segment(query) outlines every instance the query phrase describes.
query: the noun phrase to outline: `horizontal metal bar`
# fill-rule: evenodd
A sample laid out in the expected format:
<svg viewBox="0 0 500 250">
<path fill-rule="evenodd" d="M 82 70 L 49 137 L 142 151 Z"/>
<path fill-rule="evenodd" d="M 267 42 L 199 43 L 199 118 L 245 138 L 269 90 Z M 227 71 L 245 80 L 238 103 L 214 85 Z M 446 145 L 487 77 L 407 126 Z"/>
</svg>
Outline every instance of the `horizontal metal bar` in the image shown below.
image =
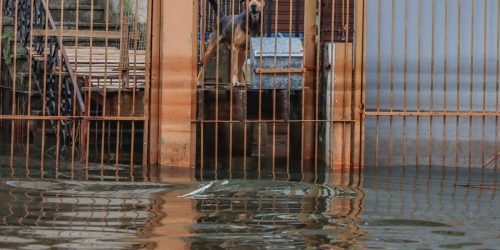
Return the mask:
<svg viewBox="0 0 500 250">
<path fill-rule="evenodd" d="M 39 96 L 40 94 L 36 92 L 25 91 L 19 90 L 15 90 L 15 92 L 19 94 L 25 94 L 27 95 L 31 93 L 31 96 Z M 14 91 L 14 89 L 12 87 L 6 86 L 0 86 L 0 89 L 6 89 L 4 90 Z"/>
<path fill-rule="evenodd" d="M 494 112 L 396 112 L 392 111 L 394 112 L 387 111 L 389 112 L 380 111 L 382 112 L 372 111 L 369 111 L 365 112 L 366 117 L 367 116 L 407 116 L 405 117 L 411 116 L 420 117 L 425 116 L 458 117 L 500 117 L 500 113 Z"/>
<path fill-rule="evenodd" d="M 269 74 L 292 73 L 305 73 L 307 69 L 303 68 L 258 68 L 254 70 L 256 71 L 255 72 L 259 74 L 261 73 L 264 74 Z"/>
<path fill-rule="evenodd" d="M 102 38 L 106 38 L 119 39 L 120 37 L 120 32 L 114 31 L 101 31 L 93 30 L 95 31 L 87 30 L 59 30 L 61 29 L 56 30 L 34 29 L 32 30 L 33 36 L 45 36 L 46 33 L 48 36 L 65 37 L 75 37 Z"/>
<path fill-rule="evenodd" d="M 329 122 L 338 123 L 353 123 L 356 121 L 352 120 L 274 120 L 270 119 L 272 120 L 243 120 L 245 121 L 236 120 L 232 121 L 228 120 L 193 120 L 190 122 L 195 123 L 291 123 L 310 122 L 325 122 L 331 123 Z"/>
<path fill-rule="evenodd" d="M 96 116 L 98 117 L 92 116 L 88 117 L 84 116 L 39 116 L 31 115 L 33 116 L 19 115 L 0 115 L 0 120 L 34 120 L 32 121 L 39 120 L 55 120 L 59 121 L 70 120 L 79 120 L 102 121 L 144 121 L 148 119 L 145 117 L 102 117 Z"/>
</svg>

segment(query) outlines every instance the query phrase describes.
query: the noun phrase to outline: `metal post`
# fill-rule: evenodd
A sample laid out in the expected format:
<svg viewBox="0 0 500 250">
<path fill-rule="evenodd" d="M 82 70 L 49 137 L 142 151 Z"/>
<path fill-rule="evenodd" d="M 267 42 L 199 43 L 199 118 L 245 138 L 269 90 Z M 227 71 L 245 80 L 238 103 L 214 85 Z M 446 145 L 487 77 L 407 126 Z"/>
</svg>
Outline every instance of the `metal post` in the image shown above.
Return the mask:
<svg viewBox="0 0 500 250">
<path fill-rule="evenodd" d="M 364 137 L 362 134 L 364 124 L 363 119 L 364 121 L 363 114 L 364 108 L 362 95 L 364 90 L 363 86 L 364 80 L 363 81 L 364 73 L 363 75 L 364 65 L 364 52 L 363 48 L 364 44 L 363 42 L 364 36 L 364 0 L 355 0 L 355 22 L 354 45 L 355 49 L 354 53 L 355 67 L 355 76 L 354 80 L 352 114 L 353 114 L 354 126 L 353 136 L 352 163 L 353 167 L 357 168 L 361 168 L 364 164 L 362 160 L 363 158 L 361 155 L 363 151 L 362 148 L 364 145 Z"/>
<path fill-rule="evenodd" d="M 193 99 L 195 95 L 196 67 L 196 62 L 197 58 L 195 49 L 197 40 L 196 36 L 197 32 L 196 11 L 197 1 L 173 0 L 171 1 L 163 1 L 161 8 L 162 21 L 161 34 L 162 34 L 160 59 L 161 61 L 160 70 L 161 74 L 160 79 L 160 105 L 159 109 L 160 117 L 160 149 L 160 165 L 165 166 L 191 167 L 192 136 L 191 123 L 193 113 L 192 108 Z M 186 20 L 193 20 L 187 23 Z"/>
<path fill-rule="evenodd" d="M 304 86 L 302 104 L 303 114 L 302 120 L 314 120 L 314 92 L 313 94 L 315 75 L 315 71 L 310 69 L 315 68 L 315 64 L 316 56 L 315 58 L 316 40 L 316 28 L 317 1 L 304 1 L 304 67 L 308 70 L 304 75 Z M 302 164 L 306 161 L 311 160 L 314 155 L 313 149 L 314 147 L 314 124 L 310 122 L 302 122 L 303 129 L 302 146 L 303 160 Z"/>
</svg>

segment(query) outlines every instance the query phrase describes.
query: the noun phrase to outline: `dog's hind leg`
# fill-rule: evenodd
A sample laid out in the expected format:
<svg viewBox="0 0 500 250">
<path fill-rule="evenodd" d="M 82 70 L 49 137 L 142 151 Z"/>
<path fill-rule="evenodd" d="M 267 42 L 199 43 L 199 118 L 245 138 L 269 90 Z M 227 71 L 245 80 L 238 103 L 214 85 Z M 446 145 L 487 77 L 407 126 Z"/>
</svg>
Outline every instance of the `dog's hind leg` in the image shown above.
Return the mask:
<svg viewBox="0 0 500 250">
<path fill-rule="evenodd" d="M 222 38 L 216 39 L 218 38 L 211 38 L 208 44 L 208 48 L 207 48 L 205 53 L 203 56 L 201 64 L 202 64 L 201 67 L 199 74 L 198 73 L 197 85 L 200 86 L 202 81 L 204 81 L 204 69 L 206 64 L 213 56 L 217 50 L 217 44 L 220 43 L 220 42 Z"/>
</svg>

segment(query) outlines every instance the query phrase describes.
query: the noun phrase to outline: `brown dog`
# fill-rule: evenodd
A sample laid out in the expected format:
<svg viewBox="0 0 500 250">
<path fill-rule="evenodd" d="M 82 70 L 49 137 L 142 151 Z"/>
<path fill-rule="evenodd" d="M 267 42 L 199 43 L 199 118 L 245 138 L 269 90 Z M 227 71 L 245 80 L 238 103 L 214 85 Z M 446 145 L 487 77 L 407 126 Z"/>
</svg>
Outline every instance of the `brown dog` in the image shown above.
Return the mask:
<svg viewBox="0 0 500 250">
<path fill-rule="evenodd" d="M 217 43 L 220 46 L 227 46 L 231 51 L 231 75 L 230 80 L 233 86 L 244 86 L 246 83 L 243 67 L 244 63 L 246 60 L 246 47 L 249 37 L 254 36 L 260 36 L 261 32 L 261 21 L 265 4 L 265 0 L 245 0 L 248 12 L 246 11 L 234 16 L 234 26 L 233 23 L 233 16 L 225 16 L 220 10 L 217 4 L 218 0 L 208 0 L 210 3 L 219 14 L 219 22 L 218 26 L 219 34 L 217 37 L 216 31 L 211 34 L 207 49 L 202 59 L 202 66 L 198 78 L 198 84 L 200 84 L 200 80 L 204 73 L 204 64 L 213 56 L 217 49 Z"/>
</svg>

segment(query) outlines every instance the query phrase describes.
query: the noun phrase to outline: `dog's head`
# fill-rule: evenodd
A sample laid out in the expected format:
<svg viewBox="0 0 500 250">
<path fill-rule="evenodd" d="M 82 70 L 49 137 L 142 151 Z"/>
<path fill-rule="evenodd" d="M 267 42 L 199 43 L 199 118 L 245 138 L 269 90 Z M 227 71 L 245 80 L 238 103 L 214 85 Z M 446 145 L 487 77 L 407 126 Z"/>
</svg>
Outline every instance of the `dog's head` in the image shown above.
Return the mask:
<svg viewBox="0 0 500 250">
<path fill-rule="evenodd" d="M 248 7 L 248 10 L 250 14 L 253 18 L 257 18 L 264 10 L 265 2 L 265 0 L 246 0 L 246 3 Z"/>
</svg>

